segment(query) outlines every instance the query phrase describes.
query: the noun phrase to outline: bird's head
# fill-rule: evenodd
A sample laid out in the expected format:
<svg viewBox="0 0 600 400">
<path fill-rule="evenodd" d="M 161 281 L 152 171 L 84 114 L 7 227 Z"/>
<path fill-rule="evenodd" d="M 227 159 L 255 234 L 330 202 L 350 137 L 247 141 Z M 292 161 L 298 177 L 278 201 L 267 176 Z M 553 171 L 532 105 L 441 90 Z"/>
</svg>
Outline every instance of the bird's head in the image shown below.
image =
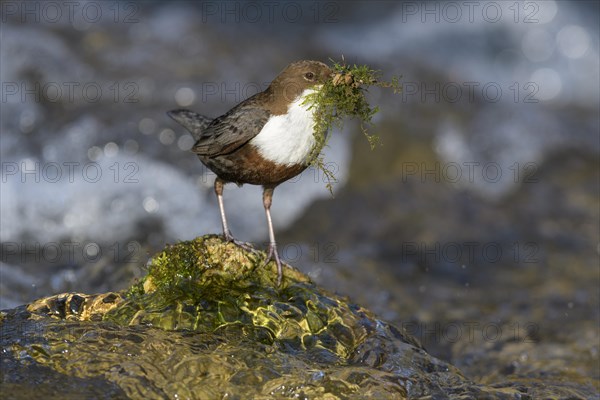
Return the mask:
<svg viewBox="0 0 600 400">
<path fill-rule="evenodd" d="M 318 88 L 328 80 L 332 78 L 332 70 L 324 63 L 317 61 L 302 60 L 288 65 L 272 82 L 269 89 L 277 98 L 286 102 L 292 102 L 307 89 Z"/>
</svg>

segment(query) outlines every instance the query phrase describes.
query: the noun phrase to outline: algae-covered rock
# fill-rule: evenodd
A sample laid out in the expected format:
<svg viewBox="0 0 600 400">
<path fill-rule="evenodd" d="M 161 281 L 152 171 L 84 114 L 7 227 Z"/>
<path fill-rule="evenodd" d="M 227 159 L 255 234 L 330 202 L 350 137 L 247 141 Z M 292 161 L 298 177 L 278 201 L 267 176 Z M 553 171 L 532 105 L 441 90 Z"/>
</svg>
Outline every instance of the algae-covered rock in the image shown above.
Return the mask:
<svg viewBox="0 0 600 400">
<path fill-rule="evenodd" d="M 1 314 L 3 364 L 2 385 L 17 398 L 30 398 L 41 388 L 47 393 L 64 396 L 97 397 L 104 392 L 106 398 L 135 398 L 261 399 L 282 398 L 329 399 L 368 398 L 524 398 L 517 390 L 479 386 L 469 381 L 454 367 L 427 354 L 417 341 L 402 331 L 376 318 L 372 313 L 318 288 L 303 274 L 289 266 L 285 266 L 282 286 L 276 286 L 277 271 L 274 263 L 265 264 L 265 253 L 226 242 L 215 236 L 207 236 L 168 247 L 149 261 L 147 276 L 126 292 L 96 295 L 64 294 L 46 298 Z M 37 389 L 26 383 L 38 380 Z"/>
</svg>

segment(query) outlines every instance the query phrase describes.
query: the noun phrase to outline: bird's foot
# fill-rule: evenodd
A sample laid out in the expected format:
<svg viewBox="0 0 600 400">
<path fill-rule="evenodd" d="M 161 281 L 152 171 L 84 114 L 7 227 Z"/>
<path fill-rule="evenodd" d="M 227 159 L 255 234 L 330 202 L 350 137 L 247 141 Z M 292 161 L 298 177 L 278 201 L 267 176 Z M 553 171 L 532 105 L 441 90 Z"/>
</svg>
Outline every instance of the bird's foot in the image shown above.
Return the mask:
<svg viewBox="0 0 600 400">
<path fill-rule="evenodd" d="M 230 241 L 236 245 L 245 250 L 253 253 L 257 253 L 259 251 L 255 249 L 251 243 L 233 239 Z"/>
<path fill-rule="evenodd" d="M 227 242 L 234 242 L 234 240 L 233 236 L 230 231 L 225 231 L 223 234 L 224 240 Z"/>
<path fill-rule="evenodd" d="M 253 247 L 251 243 L 247 242 L 240 241 L 235 239 L 234 238 L 230 231 L 228 231 L 223 234 L 224 238 L 225 241 L 230 242 L 247 251 L 249 251 L 255 253 L 258 251 Z"/>
<path fill-rule="evenodd" d="M 277 286 L 280 286 L 282 281 L 282 264 L 278 253 L 277 248 L 275 243 L 270 243 L 267 255 L 267 257 L 265 261 L 265 266 L 272 260 L 276 261 L 277 267 L 278 277 L 277 282 Z"/>
</svg>

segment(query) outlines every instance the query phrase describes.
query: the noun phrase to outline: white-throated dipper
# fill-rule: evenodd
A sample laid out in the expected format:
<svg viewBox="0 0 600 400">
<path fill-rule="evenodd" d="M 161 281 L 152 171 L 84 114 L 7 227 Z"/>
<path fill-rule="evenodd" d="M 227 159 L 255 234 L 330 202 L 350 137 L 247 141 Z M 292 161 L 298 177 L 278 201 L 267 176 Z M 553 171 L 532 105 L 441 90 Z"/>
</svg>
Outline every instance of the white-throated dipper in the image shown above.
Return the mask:
<svg viewBox="0 0 600 400">
<path fill-rule="evenodd" d="M 309 157 L 317 144 L 314 135 L 313 111 L 305 102 L 306 96 L 316 90 L 332 76 L 332 70 L 322 62 L 305 60 L 290 64 L 273 80 L 267 89 L 245 100 L 218 118 L 211 119 L 185 109 L 169 111 L 168 115 L 188 130 L 196 140 L 192 150 L 208 168 L 216 174 L 214 188 L 219 204 L 224 236 L 228 240 L 233 240 L 227 224 L 223 200 L 223 187 L 225 183 L 263 185 L 263 203 L 268 224 L 270 241 L 267 262 L 274 258 L 278 268 L 278 286 L 282 278 L 282 265 L 278 254 L 270 210 L 274 189 L 280 184 L 299 174 L 308 167 L 311 161 Z"/>
</svg>

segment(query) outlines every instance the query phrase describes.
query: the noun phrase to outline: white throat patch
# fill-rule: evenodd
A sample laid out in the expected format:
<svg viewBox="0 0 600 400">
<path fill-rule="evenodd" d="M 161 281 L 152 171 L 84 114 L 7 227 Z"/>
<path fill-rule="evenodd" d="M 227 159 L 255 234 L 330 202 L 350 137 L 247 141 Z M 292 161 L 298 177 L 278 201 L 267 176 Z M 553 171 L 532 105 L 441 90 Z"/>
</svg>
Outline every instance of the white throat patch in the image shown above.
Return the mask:
<svg viewBox="0 0 600 400">
<path fill-rule="evenodd" d="M 313 134 L 314 127 L 313 110 L 309 110 L 309 105 L 302 105 L 308 94 L 312 93 L 316 90 L 312 88 L 306 90 L 293 102 L 288 106 L 288 110 L 286 114 L 271 117 L 260 132 L 249 143 L 255 146 L 261 156 L 268 160 L 278 164 L 289 165 L 305 163 L 315 144 L 315 140 Z"/>
</svg>

